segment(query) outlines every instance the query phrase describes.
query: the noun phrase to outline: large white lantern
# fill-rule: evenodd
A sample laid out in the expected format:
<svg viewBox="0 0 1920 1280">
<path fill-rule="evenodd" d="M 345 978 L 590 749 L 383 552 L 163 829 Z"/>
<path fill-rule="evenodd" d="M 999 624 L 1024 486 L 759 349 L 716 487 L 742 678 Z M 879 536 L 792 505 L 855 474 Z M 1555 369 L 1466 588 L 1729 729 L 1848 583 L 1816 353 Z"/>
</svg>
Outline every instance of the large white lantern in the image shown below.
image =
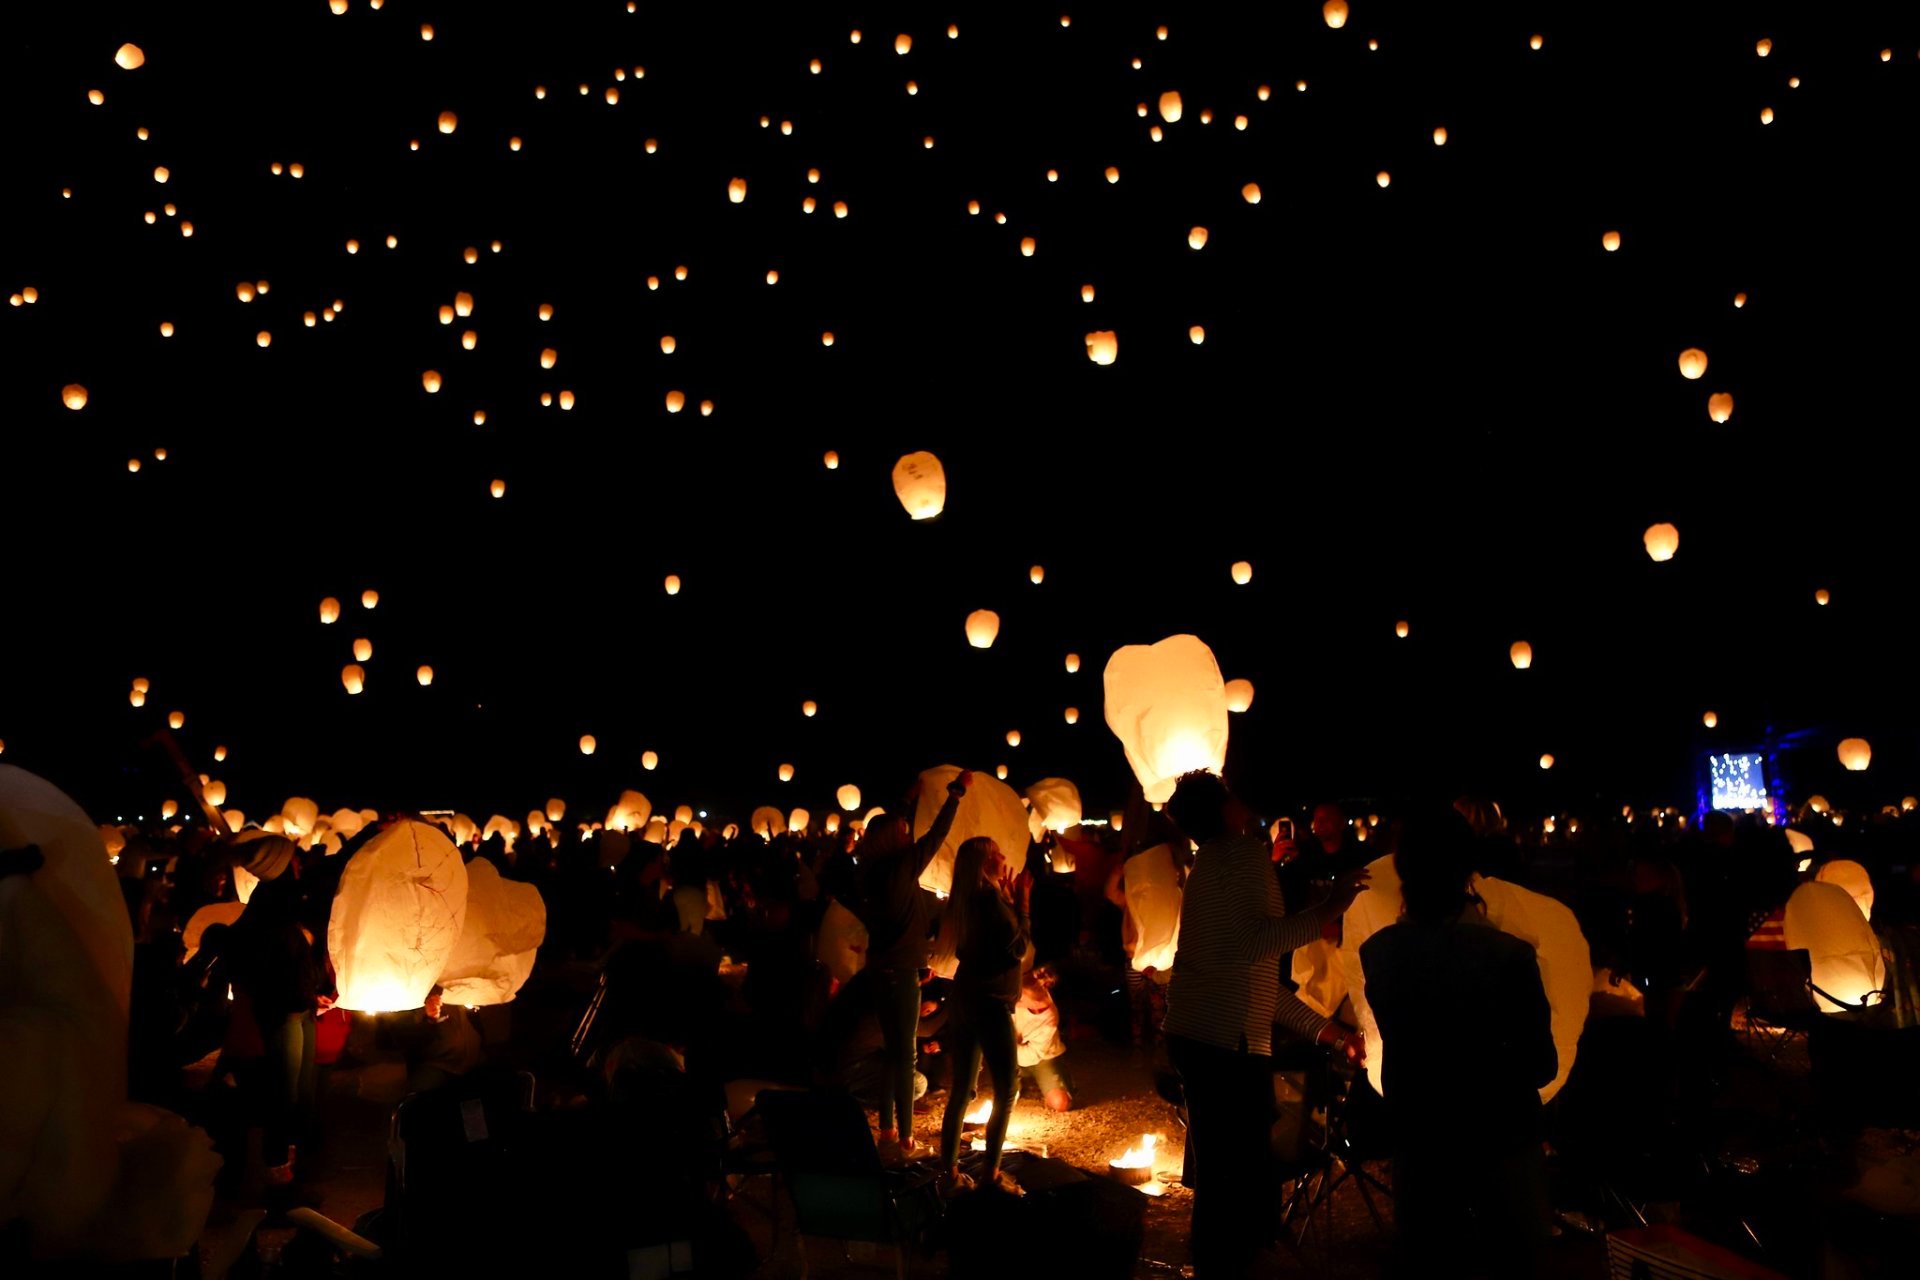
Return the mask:
<svg viewBox="0 0 1920 1280">
<path fill-rule="evenodd" d="M 339 1007 L 370 1013 L 421 1008 L 452 954 L 464 923 L 469 874 L 455 846 L 445 833 L 433 824 L 402 818 L 374 836 L 349 859 L 336 890 L 328 930 L 328 949 L 336 973 Z"/>
<path fill-rule="evenodd" d="M 1024 794 L 1031 807 L 1032 822 L 1042 831 L 1062 832 L 1080 823 L 1084 815 L 1081 797 L 1074 783 L 1064 778 L 1044 778 L 1027 787 Z"/>
<path fill-rule="evenodd" d="M 1006 858 L 1008 867 L 1016 873 L 1024 868 L 1029 835 L 1026 807 L 1014 789 L 980 771 L 973 771 L 967 794 L 959 802 L 952 828 L 919 880 L 922 887 L 944 895 L 951 887 L 954 857 L 961 843 L 980 835 L 995 840 Z M 941 765 L 920 774 L 912 827 L 916 839 L 927 832 L 947 798 L 946 788 L 962 772 L 957 766 Z"/>
<path fill-rule="evenodd" d="M 1210 649 L 1194 635 L 1174 635 L 1151 645 L 1126 646 L 1112 654 L 1104 673 L 1106 723 L 1119 739 L 1149 802 L 1162 803 L 1171 798 L 1178 776 L 1196 769 L 1219 773 L 1224 766 L 1229 734 L 1227 696 L 1219 667 Z"/>
<path fill-rule="evenodd" d="M 1799 885 L 1787 901 L 1784 920 L 1786 945 L 1790 949 L 1805 949 L 1809 954 L 1814 997 L 1821 1012 L 1834 1013 L 1865 1003 L 1870 993 L 1884 990 L 1886 980 L 1885 965 L 1879 943 L 1851 893 L 1839 884 L 1815 881 Z"/>
<path fill-rule="evenodd" d="M 546 907 L 534 885 L 503 879 L 492 862 L 480 857 L 469 864 L 465 919 L 460 935 L 439 979 L 445 1001 L 470 1007 L 510 1002 L 531 973 L 537 949 L 545 937 Z"/>
<path fill-rule="evenodd" d="M 940 460 L 930 452 L 921 451 L 905 455 L 896 462 L 892 474 L 893 484 L 900 502 L 911 518 L 916 521 L 934 518 L 943 513 L 946 494 L 946 477 Z"/>
</svg>

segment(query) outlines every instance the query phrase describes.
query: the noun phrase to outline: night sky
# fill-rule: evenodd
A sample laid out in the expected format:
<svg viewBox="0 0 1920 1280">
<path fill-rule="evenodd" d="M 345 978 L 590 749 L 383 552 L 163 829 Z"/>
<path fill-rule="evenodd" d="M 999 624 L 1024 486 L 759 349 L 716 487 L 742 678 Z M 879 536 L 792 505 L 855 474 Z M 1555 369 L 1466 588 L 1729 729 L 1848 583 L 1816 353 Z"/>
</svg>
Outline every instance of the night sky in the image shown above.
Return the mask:
<svg viewBox="0 0 1920 1280">
<path fill-rule="evenodd" d="M 1258 693 L 1233 723 L 1228 771 L 1258 805 L 1488 792 L 1522 815 L 1624 802 L 1691 804 L 1704 753 L 1780 743 L 1790 785 L 1876 805 L 1920 788 L 1913 648 L 1915 158 L 1920 155 L 1920 11 L 1911 5 L 1390 4 L 1357 0 L 1337 31 L 1310 0 L 1240 6 L 994 6 L 502 5 L 195 2 L 25 5 L 9 11 L 1 293 L 38 297 L 0 311 L 1 734 L 6 760 L 45 774 L 106 819 L 179 791 L 142 739 L 183 710 L 182 749 L 258 817 L 285 800 L 522 814 L 554 793 L 603 809 L 623 786 L 741 818 L 755 803 L 826 810 L 845 781 L 882 805 L 934 763 L 1075 779 L 1096 814 L 1123 800 L 1127 765 L 1102 720 L 1100 671 L 1114 647 L 1192 631 Z M 950 481 L 944 516 L 911 522 L 888 479 L 897 457 L 932 450 Z M 1843 781 L 1832 748 L 1845 735 L 1873 741 L 1873 769 Z M 1679 554 L 1654 564 L 1640 537 L 1657 520 L 1680 528 Z M 963 620 L 981 607 L 1003 618 L 993 649 L 969 648 Z M 340 683 L 356 637 L 374 643 L 363 695 Z M 1090 330 L 1119 334 L 1113 365 L 1088 360 Z M 1710 366 L 1688 381 L 1677 357 L 1697 346 Z M 472 316 L 437 318 L 465 290 Z"/>
</svg>

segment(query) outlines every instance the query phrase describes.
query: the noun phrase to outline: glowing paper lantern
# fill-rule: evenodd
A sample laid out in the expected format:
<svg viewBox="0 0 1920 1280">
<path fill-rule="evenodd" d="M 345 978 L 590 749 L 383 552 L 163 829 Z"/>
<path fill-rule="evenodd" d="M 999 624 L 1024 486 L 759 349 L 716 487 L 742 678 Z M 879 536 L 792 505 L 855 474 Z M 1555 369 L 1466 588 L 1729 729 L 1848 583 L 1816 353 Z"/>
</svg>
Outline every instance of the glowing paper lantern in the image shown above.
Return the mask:
<svg viewBox="0 0 1920 1280">
<path fill-rule="evenodd" d="M 1063 714 L 1065 721 L 1068 725 L 1073 725 L 1077 724 L 1079 717 L 1079 711 L 1077 707 L 1070 706 L 1065 708 Z"/>
<path fill-rule="evenodd" d="M 1531 644 L 1523 640 L 1514 642 L 1510 648 L 1510 659 L 1514 668 L 1522 670 L 1530 668 L 1533 657 Z"/>
<path fill-rule="evenodd" d="M 1572 911 L 1558 901 L 1510 883 L 1475 874 L 1470 881 L 1470 890 L 1482 900 L 1487 923 L 1532 945 L 1550 1010 L 1551 1028 L 1559 1062 L 1555 1078 L 1540 1090 L 1542 1101 L 1550 1101 L 1563 1086 L 1575 1064 L 1578 1044 L 1588 1014 L 1592 987 L 1591 951 Z M 1367 1047 L 1366 1070 L 1376 1090 L 1382 1087 L 1383 1042 L 1366 996 L 1360 948 L 1375 932 L 1399 920 L 1402 904 L 1400 884 L 1391 855 L 1370 863 L 1371 883 L 1344 916 L 1338 960 Z"/>
<path fill-rule="evenodd" d="M 119 47 L 114 56 L 115 63 L 124 70 L 134 70 L 144 65 L 145 57 L 143 50 L 137 44 L 125 43 Z"/>
<path fill-rule="evenodd" d="M 434 673 L 433 668 L 429 665 L 422 664 L 417 668 L 416 677 L 419 684 L 423 687 L 429 686 L 433 683 Z"/>
<path fill-rule="evenodd" d="M 348 860 L 334 897 L 328 931 L 328 949 L 335 970 L 340 1008 L 372 1013 L 420 1008 L 452 956 L 464 926 L 469 875 L 457 848 L 440 827 L 403 817 L 373 837 Z"/>
<path fill-rule="evenodd" d="M 681 591 L 681 581 L 678 575 L 668 574 L 664 581 L 665 592 L 670 596 L 676 596 Z"/>
<path fill-rule="evenodd" d="M 1555 757 L 1549 753 L 1545 753 L 1539 759 L 1539 767 L 1543 770 L 1549 770 L 1555 765 Z"/>
<path fill-rule="evenodd" d="M 1669 523 L 1658 523 L 1647 528 L 1643 535 L 1643 543 L 1648 556 L 1656 562 L 1664 562 L 1672 559 L 1676 552 L 1680 542 L 1680 536 L 1676 526 Z"/>
<path fill-rule="evenodd" d="M 1243 186 L 1241 193 L 1245 202 L 1251 205 L 1256 205 L 1260 203 L 1262 194 L 1259 185 L 1253 182 L 1249 182 Z"/>
<path fill-rule="evenodd" d="M 339 599 L 332 597 L 326 597 L 320 602 L 319 609 L 320 622 L 324 625 L 336 622 L 340 616 L 341 609 Z"/>
<path fill-rule="evenodd" d="M 178 730 L 184 727 L 184 714 L 180 711 L 176 710 L 169 713 L 168 720 L 168 724 L 171 729 Z"/>
<path fill-rule="evenodd" d="M 366 638 L 358 638 L 353 643 L 353 651 L 356 661 L 363 662 L 370 660 L 373 651 L 371 641 Z"/>
<path fill-rule="evenodd" d="M 356 664 L 350 664 L 342 668 L 341 675 L 341 681 L 349 695 L 357 695 L 364 690 L 365 674 L 364 668 Z"/>
<path fill-rule="evenodd" d="M 444 381 L 437 370 L 428 370 L 423 373 L 421 378 L 423 389 L 429 394 L 436 394 L 440 391 Z"/>
<path fill-rule="evenodd" d="M 771 806 L 761 806 L 752 811 L 749 822 L 749 829 L 767 839 L 786 832 L 787 826 L 785 818 L 779 810 Z"/>
<path fill-rule="evenodd" d="M 1170 798 L 1179 775 L 1198 769 L 1219 773 L 1223 767 L 1229 734 L 1226 690 L 1216 661 L 1208 646 L 1192 635 L 1174 635 L 1149 646 L 1135 645 L 1121 648 L 1111 656 L 1104 673 L 1106 723 L 1120 741 L 1148 802 L 1163 803 Z"/>
<path fill-rule="evenodd" d="M 792 780 L 795 774 L 794 766 L 789 763 L 781 763 L 777 769 L 777 776 L 779 781 L 784 782 L 788 782 Z"/>
<path fill-rule="evenodd" d="M 1711 729 L 1716 728 L 1718 723 L 1718 717 L 1716 712 L 1710 709 L 1703 714 L 1702 721 L 1704 727 Z"/>
<path fill-rule="evenodd" d="M 1249 709 L 1254 697 L 1254 686 L 1250 680 L 1242 679 L 1234 679 L 1226 683 L 1225 690 L 1228 711 L 1234 713 L 1244 713 Z"/>
<path fill-rule="evenodd" d="M 839 456 L 836 451 L 828 450 L 823 456 L 823 464 L 827 470 L 837 470 L 839 465 Z"/>
<path fill-rule="evenodd" d="M 1113 364 L 1117 358 L 1118 342 L 1116 331 L 1093 331 L 1083 335 L 1088 357 L 1093 363 L 1104 366 Z"/>
<path fill-rule="evenodd" d="M 1045 573 L 1044 566 L 1037 564 L 1030 566 L 1029 574 L 1030 582 L 1035 585 L 1040 585 L 1044 580 Z"/>
<path fill-rule="evenodd" d="M 997 636 L 1000 625 L 999 616 L 993 610 L 975 610 L 967 617 L 965 629 L 969 644 L 978 649 L 986 649 L 992 646 Z"/>
<path fill-rule="evenodd" d="M 817 712 L 817 703 L 812 700 L 803 701 L 802 708 L 802 712 L 805 717 L 811 718 L 815 716 Z"/>
<path fill-rule="evenodd" d="M 665 407 L 669 413 L 680 413 L 684 407 L 686 398 L 683 392 L 676 389 L 668 392 L 665 398 Z"/>
<path fill-rule="evenodd" d="M 450 135 L 455 132 L 458 124 L 458 117 L 453 111 L 443 111 L 438 117 L 437 126 L 440 133 L 444 135 Z"/>
<path fill-rule="evenodd" d="M 1826 588 L 1816 589 L 1815 597 L 1816 604 L 1823 607 L 1829 603 L 1831 598 L 1830 593 Z"/>
<path fill-rule="evenodd" d="M 1404 620 L 1400 620 L 1395 622 L 1395 635 L 1399 638 L 1403 639 L 1408 637 L 1410 633 L 1410 625 L 1408 621 Z"/>
<path fill-rule="evenodd" d="M 84 408 L 88 401 L 88 391 L 83 385 L 75 383 L 64 386 L 61 393 L 62 403 L 70 410 L 77 411 Z"/>
<path fill-rule="evenodd" d="M 1009 730 L 1005 736 L 1006 743 L 1010 747 L 1018 747 L 1022 740 L 1021 733 L 1017 730 Z"/>
<path fill-rule="evenodd" d="M 943 466 L 938 458 L 930 452 L 920 451 L 903 456 L 894 465 L 892 477 L 895 493 L 912 520 L 925 520 L 939 516 L 944 510 L 947 484 Z"/>
<path fill-rule="evenodd" d="M 1253 571 L 1250 562 L 1244 561 L 1238 561 L 1232 565 L 1230 571 L 1232 579 L 1237 585 L 1246 585 L 1250 583 Z"/>
<path fill-rule="evenodd" d="M 1177 952 L 1182 890 L 1169 845 L 1159 844 L 1137 853 L 1126 861 L 1124 876 L 1126 908 L 1134 939 L 1129 962 L 1135 972 L 1170 972 Z"/>
<path fill-rule="evenodd" d="M 591 756 L 597 748 L 597 742 L 593 734 L 581 735 L 578 744 L 581 754 Z"/>
<path fill-rule="evenodd" d="M 1197 251 L 1203 249 L 1209 238 L 1207 227 L 1197 225 L 1190 228 L 1187 239 L 1190 248 Z"/>
<path fill-rule="evenodd" d="M 1886 978 L 1881 946 L 1851 893 L 1838 884 L 1817 880 L 1799 885 L 1788 899 L 1785 912 L 1785 938 L 1788 949 L 1808 951 L 1816 1004 L 1823 1013 L 1836 1013 L 1865 1002 L 1869 994 L 1884 989 Z"/>
<path fill-rule="evenodd" d="M 1859 863 L 1848 859 L 1835 859 L 1822 863 L 1815 875 L 1816 882 L 1837 885 L 1849 894 L 1865 919 L 1870 922 L 1875 895 L 1870 876 L 1865 867 Z"/>
<path fill-rule="evenodd" d="M 1326 0 L 1322 7 L 1323 18 L 1327 26 L 1332 29 L 1340 29 L 1346 25 L 1349 15 L 1349 6 L 1346 0 Z"/>
<path fill-rule="evenodd" d="M 495 499 L 499 499 L 503 498 L 507 487 L 504 479 L 495 479 L 490 483 L 489 488 L 490 495 Z"/>
<path fill-rule="evenodd" d="M 920 878 L 921 887 L 942 895 L 951 889 L 954 856 L 961 844 L 977 836 L 992 838 L 999 846 L 1010 870 L 1017 873 L 1025 867 L 1029 835 L 1027 810 L 1019 795 L 1010 787 L 975 770 L 968 789 L 959 802 L 951 829 Z M 957 766 L 943 765 L 920 774 L 911 828 L 916 839 L 927 832 L 947 798 L 946 787 L 962 772 Z"/>
<path fill-rule="evenodd" d="M 736 177 L 730 180 L 728 187 L 728 198 L 731 203 L 740 204 L 744 202 L 747 192 L 747 181 L 743 178 Z"/>
<path fill-rule="evenodd" d="M 1867 740 L 1860 738 L 1847 738 L 1838 743 L 1837 754 L 1840 762 L 1846 770 L 1856 772 L 1866 771 L 1869 767 L 1871 758 L 1871 748 Z"/>
<path fill-rule="evenodd" d="M 1603 233 L 1602 239 L 1603 249 L 1608 252 L 1616 252 L 1621 246 L 1621 236 L 1619 232 L 1614 230 L 1610 230 Z"/>
<path fill-rule="evenodd" d="M 852 784 L 847 784 L 838 788 L 836 792 L 836 798 L 841 808 L 846 811 L 852 811 L 859 807 L 861 800 L 861 795 L 858 787 Z"/>
<path fill-rule="evenodd" d="M 1390 172 L 1386 170 L 1379 170 L 1375 176 L 1375 180 L 1378 187 L 1384 189 L 1390 186 L 1391 180 Z"/>
<path fill-rule="evenodd" d="M 491 861 L 479 857 L 469 864 L 465 916 L 461 931 L 439 979 L 445 1001 L 472 1007 L 508 1003 L 525 983 L 545 935 L 546 907 L 534 885 L 504 879 Z M 494 829 L 498 817 L 488 824 L 489 835 Z"/>
<path fill-rule="evenodd" d="M 1078 672 L 1081 664 L 1080 657 L 1077 653 L 1068 653 L 1065 658 L 1065 669 L 1070 674 Z"/>
<path fill-rule="evenodd" d="M 1168 91 L 1159 96 L 1158 108 L 1161 118 L 1168 123 L 1176 123 L 1182 118 L 1183 106 L 1181 95 L 1176 91 Z"/>
<path fill-rule="evenodd" d="M 369 589 L 362 592 L 361 602 L 364 609 L 371 610 L 377 607 L 380 597 L 376 590 Z"/>
<path fill-rule="evenodd" d="M 1733 397 L 1728 393 L 1717 393 L 1710 396 L 1708 404 L 1709 417 L 1716 423 L 1725 423 L 1730 420 L 1734 407 Z"/>
<path fill-rule="evenodd" d="M 811 825 L 811 815 L 807 809 L 796 807 L 790 811 L 787 820 L 788 830 L 803 835 Z"/>
<path fill-rule="evenodd" d="M 1446 145 L 1448 138 L 1448 130 L 1443 126 L 1435 128 L 1432 133 L 1432 139 L 1435 146 L 1442 146 Z"/>
<path fill-rule="evenodd" d="M 1029 786 L 1024 792 L 1035 825 L 1042 831 L 1062 832 L 1081 823 L 1083 816 L 1082 800 L 1075 784 L 1064 778 L 1044 778 Z"/>
<path fill-rule="evenodd" d="M 565 802 L 557 797 L 551 797 L 547 802 L 545 808 L 546 816 L 549 822 L 557 823 L 565 819 L 566 807 Z"/>
<path fill-rule="evenodd" d="M 1679 369 L 1683 377 L 1689 380 L 1696 380 L 1702 376 L 1708 366 L 1708 355 L 1700 348 L 1688 348 L 1681 353 L 1678 359 Z"/>
</svg>

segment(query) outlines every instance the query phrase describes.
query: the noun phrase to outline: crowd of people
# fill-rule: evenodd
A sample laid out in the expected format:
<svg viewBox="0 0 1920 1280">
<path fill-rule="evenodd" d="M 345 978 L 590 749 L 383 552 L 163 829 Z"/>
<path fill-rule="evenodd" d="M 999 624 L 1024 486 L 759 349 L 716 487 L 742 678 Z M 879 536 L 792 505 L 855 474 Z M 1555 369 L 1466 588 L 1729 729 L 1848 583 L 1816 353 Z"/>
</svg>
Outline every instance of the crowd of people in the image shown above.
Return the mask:
<svg viewBox="0 0 1920 1280">
<path fill-rule="evenodd" d="M 1156 1067 L 1184 1125 L 1193 1264 L 1199 1276 L 1253 1275 L 1282 1231 L 1276 1077 L 1342 1081 L 1343 1125 L 1369 1128 L 1373 1155 L 1392 1158 L 1393 1223 L 1410 1258 L 1465 1258 L 1490 1275 L 1532 1274 L 1573 1168 L 1613 1169 L 1620 1130 L 1594 1075 L 1624 1060 L 1601 1013 L 1621 1013 L 1664 1038 L 1669 1116 L 1720 1087 L 1748 986 L 1748 958 L 1825 855 L 1760 815 L 1685 818 L 1658 810 L 1510 828 L 1497 805 L 1479 798 L 1382 817 L 1322 802 L 1303 825 L 1259 819 L 1217 775 L 1189 774 L 1162 808 L 1134 793 L 1123 823 L 1083 825 L 1011 851 L 982 836 L 958 844 L 949 895 L 921 888 L 972 780 L 961 773 L 929 826 L 884 813 L 830 834 L 686 827 L 670 847 L 614 830 L 467 835 L 462 853 L 539 890 L 548 918 L 529 994 L 553 993 L 562 974 L 599 973 L 598 995 L 554 1025 L 507 1027 L 515 1005 L 473 1011 L 431 993 L 422 1008 L 368 1016 L 335 1008 L 326 934 L 340 872 L 389 817 L 329 849 L 253 828 L 235 834 L 188 822 L 123 829 L 117 866 L 136 945 L 128 1057 L 130 1094 L 203 1124 L 225 1157 L 225 1194 L 282 1208 L 312 1200 L 304 1155 L 327 1138 L 315 1122 L 318 1071 L 344 1057 L 398 1056 L 411 1093 L 428 1096 L 507 1064 L 537 1069 L 567 1105 L 658 1109 L 669 1094 L 716 1121 L 679 1128 L 689 1177 L 722 1188 L 725 1147 L 752 1106 L 741 1086 L 844 1090 L 869 1110 L 882 1163 L 933 1169 L 941 1196 L 1024 1193 L 1000 1159 L 1014 1100 L 1027 1091 L 1056 1113 L 1073 1109 L 1074 1032 L 1136 1043 L 1142 1090 Z M 1497 877 L 1571 905 L 1592 958 L 1594 1013 L 1568 1086 L 1545 1108 L 1541 1088 L 1566 1073 L 1533 944 L 1488 925 L 1479 877 Z M 1841 827 L 1830 812 L 1793 814 L 1824 846 L 1844 841 L 1880 890 L 1873 924 L 1885 934 L 1912 918 L 1911 817 L 1893 809 Z M 1351 1001 L 1329 1002 L 1313 970 L 1340 946 L 1347 909 L 1389 865 L 1403 906 L 1357 949 L 1385 1069 L 1375 1098 L 1364 1075 L 1369 1046 Z M 1170 966 L 1140 963 L 1149 930 L 1131 898 L 1170 849 L 1178 888 L 1178 947 Z M 1557 1187 L 1543 1163 L 1548 1150 L 1563 1158 Z M 1896 963 L 1889 989 L 1911 979 Z"/>
</svg>

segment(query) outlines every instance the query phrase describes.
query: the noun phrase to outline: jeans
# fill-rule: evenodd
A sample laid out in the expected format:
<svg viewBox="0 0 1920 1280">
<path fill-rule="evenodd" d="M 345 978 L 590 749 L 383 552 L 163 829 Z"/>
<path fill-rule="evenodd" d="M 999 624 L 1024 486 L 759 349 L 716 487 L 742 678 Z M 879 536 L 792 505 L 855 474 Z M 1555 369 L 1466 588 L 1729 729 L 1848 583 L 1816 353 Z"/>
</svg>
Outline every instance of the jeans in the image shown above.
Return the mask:
<svg viewBox="0 0 1920 1280">
<path fill-rule="evenodd" d="M 1210 1280 L 1248 1275 L 1260 1249 L 1274 1238 L 1276 1191 L 1270 1138 L 1275 1109 L 1272 1063 L 1267 1056 L 1220 1048 L 1181 1036 L 1167 1036 L 1170 1059 L 1180 1074 L 1188 1113 L 1184 1183 L 1193 1193 L 1190 1243 L 1195 1275 Z"/>
<path fill-rule="evenodd" d="M 922 995 L 917 968 L 899 968 L 874 971 L 873 995 L 886 1059 L 886 1069 L 880 1093 L 879 1128 L 896 1131 L 903 1137 L 911 1134 L 915 1081 L 916 1037 Z"/>
<path fill-rule="evenodd" d="M 317 1077 L 314 1015 L 309 1011 L 288 1016 L 278 1023 L 262 1029 L 266 1053 L 261 1076 L 262 1159 L 269 1168 L 286 1164 L 290 1156 L 290 1148 L 310 1132 L 316 1105 Z"/>
<path fill-rule="evenodd" d="M 964 1118 L 983 1060 L 993 1084 L 994 1108 L 987 1123 L 986 1148 L 989 1177 L 997 1171 L 1012 1109 L 1019 1092 L 1016 1044 L 1011 1003 L 994 997 L 963 997 L 955 1012 L 958 1016 L 948 1037 L 953 1075 L 942 1128 L 942 1160 L 949 1169 L 956 1163 Z"/>
</svg>

